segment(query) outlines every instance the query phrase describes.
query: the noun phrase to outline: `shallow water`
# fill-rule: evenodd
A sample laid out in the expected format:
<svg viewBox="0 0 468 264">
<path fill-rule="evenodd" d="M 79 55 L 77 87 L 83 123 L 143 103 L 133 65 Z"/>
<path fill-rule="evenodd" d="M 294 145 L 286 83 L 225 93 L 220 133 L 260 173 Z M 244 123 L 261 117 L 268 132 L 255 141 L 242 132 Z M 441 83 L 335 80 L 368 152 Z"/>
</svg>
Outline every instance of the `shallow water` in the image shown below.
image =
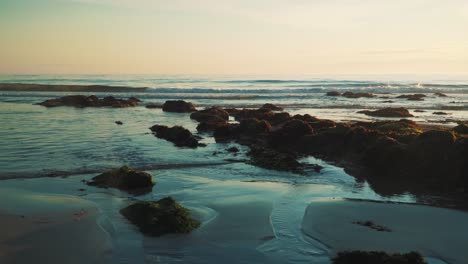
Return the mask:
<svg viewBox="0 0 468 264">
<path fill-rule="evenodd" d="M 216 144 L 210 136 L 202 135 L 206 147 L 195 149 L 177 148 L 171 143 L 157 138 L 150 134 L 149 127 L 155 124 L 170 125 L 181 125 L 195 132 L 197 123 L 191 120 L 188 114 L 165 113 L 158 109 L 148 109 L 143 106 L 122 109 L 102 108 L 88 108 L 80 109 L 69 107 L 47 108 L 32 104 L 72 92 L 0 92 L 0 180 L 0 188 L 15 188 L 39 193 L 76 196 L 96 204 L 100 212 L 100 224 L 112 240 L 113 248 L 111 263 L 214 263 L 227 258 L 226 263 L 329 263 L 329 248 L 303 234 L 301 224 L 306 209 L 311 200 L 349 198 L 415 202 L 415 198 L 408 194 L 391 197 L 380 197 L 366 183 L 358 182 L 339 168 L 312 157 L 304 158 L 304 162 L 319 164 L 325 167 L 320 173 L 308 172 L 305 176 L 262 169 L 243 163 L 226 163 L 225 159 L 244 159 L 247 149 L 240 145 L 241 152 L 237 155 L 227 152 L 227 148 L 236 144 Z M 96 76 L 92 78 L 80 76 L 3 76 L 0 82 L 20 82 L 146 86 L 154 88 L 151 92 L 109 94 L 118 97 L 137 96 L 145 102 L 161 103 L 168 99 L 189 99 L 199 105 L 245 106 L 252 107 L 268 102 L 281 103 L 290 113 L 310 113 L 319 117 L 337 120 L 370 119 L 355 112 L 361 109 L 382 107 L 381 99 L 350 99 L 327 97 L 323 95 L 328 90 L 391 92 L 393 97 L 402 92 L 424 92 L 431 96 L 424 101 L 414 102 L 400 99 L 391 106 L 403 106 L 413 109 L 428 109 L 426 113 L 419 113 L 415 120 L 423 122 L 434 119 L 442 120 L 448 117 L 432 116 L 433 111 L 455 106 L 448 118 L 467 120 L 468 82 L 452 81 L 419 84 L 408 81 L 393 82 L 317 80 L 270 80 L 194 78 L 184 77 L 148 78 Z M 145 169 L 154 174 L 157 184 L 153 192 L 137 199 L 158 199 L 170 194 L 192 210 L 197 218 L 203 221 L 202 227 L 188 236 L 166 236 L 162 238 L 145 238 L 118 213 L 119 209 L 130 203 L 135 198 L 115 190 L 104 190 L 84 186 L 81 179 L 88 179 L 106 169 L 118 167 L 124 165 Z M 435 91 L 447 93 L 449 97 L 441 98 L 431 95 Z M 67 178 L 39 178 L 44 176 L 70 176 Z M 118 120 L 124 123 L 121 127 L 114 122 Z M 86 187 L 85 193 L 77 190 Z"/>
</svg>

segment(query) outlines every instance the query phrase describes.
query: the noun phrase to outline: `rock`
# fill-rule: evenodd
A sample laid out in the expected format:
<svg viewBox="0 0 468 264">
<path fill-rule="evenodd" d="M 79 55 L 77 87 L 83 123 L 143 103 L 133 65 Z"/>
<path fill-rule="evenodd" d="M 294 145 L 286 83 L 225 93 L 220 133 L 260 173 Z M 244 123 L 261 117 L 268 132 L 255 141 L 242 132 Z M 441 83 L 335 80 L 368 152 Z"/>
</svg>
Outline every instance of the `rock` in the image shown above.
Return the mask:
<svg viewBox="0 0 468 264">
<path fill-rule="evenodd" d="M 303 136 L 312 134 L 314 130 L 312 128 L 309 124 L 301 120 L 294 119 L 285 123 L 281 128 L 277 130 L 272 133 L 271 142 L 272 144 L 277 146 L 280 145 L 286 145 L 298 140 Z"/>
<path fill-rule="evenodd" d="M 427 264 L 423 257 L 418 253 L 414 252 L 403 254 L 389 254 L 384 252 L 368 251 L 349 251 L 347 252 L 339 252 L 335 258 L 333 258 L 333 264 Z"/>
<path fill-rule="evenodd" d="M 119 125 L 123 125 L 123 122 L 119 121 L 115 121 L 115 124 Z"/>
<path fill-rule="evenodd" d="M 375 96 L 371 93 L 356 93 L 350 92 L 346 92 L 342 94 L 343 97 L 350 98 L 362 98 L 360 97 L 371 98 Z"/>
<path fill-rule="evenodd" d="M 239 149 L 236 147 L 231 147 L 227 149 L 228 152 L 235 153 L 239 152 Z"/>
<path fill-rule="evenodd" d="M 249 118 L 251 119 L 242 119 L 239 125 L 239 132 L 244 135 L 249 135 L 249 136 L 269 133 L 271 130 L 271 126 L 268 121 L 263 120 L 259 120 L 254 118 Z"/>
<path fill-rule="evenodd" d="M 253 118 L 261 120 L 266 120 L 271 117 L 275 115 L 274 114 L 271 110 L 267 109 L 243 109 L 241 110 L 234 111 L 230 110 L 230 115 L 233 115 L 237 121 L 240 121 L 244 119 L 251 119 Z"/>
<path fill-rule="evenodd" d="M 150 192 L 155 183 L 154 183 L 152 175 L 145 172 L 135 170 L 127 166 L 123 166 L 123 167 L 105 172 L 99 175 L 94 177 L 91 182 L 87 182 L 88 185 L 93 186 L 104 188 L 115 188 L 126 191 L 131 192 Z"/>
<path fill-rule="evenodd" d="M 440 112 L 433 112 L 434 115 L 450 115 L 448 113 L 439 111 Z"/>
<path fill-rule="evenodd" d="M 153 103 L 147 103 L 145 107 L 149 109 L 162 108 L 162 105 L 161 104 Z"/>
<path fill-rule="evenodd" d="M 133 224 L 137 226 L 142 233 L 152 236 L 159 236 L 172 233 L 189 233 L 200 226 L 200 222 L 191 217 L 190 211 L 182 206 L 171 197 L 167 197 L 156 201 L 139 201 L 121 210 L 120 213 L 128 219 Z"/>
<path fill-rule="evenodd" d="M 194 105 L 192 103 L 183 101 L 184 100 L 179 100 L 175 101 L 167 101 L 163 104 L 162 109 L 163 111 L 168 112 L 174 112 L 181 113 L 188 112 L 192 112 L 196 111 L 196 109 Z"/>
<path fill-rule="evenodd" d="M 274 111 L 282 111 L 283 109 L 283 108 L 270 103 L 267 103 L 263 105 L 260 109 L 264 109 Z"/>
<path fill-rule="evenodd" d="M 303 164 L 299 163 L 296 158 L 298 157 L 292 153 L 284 152 L 280 152 L 270 148 L 259 146 L 251 146 L 251 150 L 247 154 L 251 157 L 250 164 L 267 169 L 277 170 L 282 171 L 289 171 L 298 173 L 302 172 L 304 167 Z"/>
<path fill-rule="evenodd" d="M 427 111 L 421 110 L 414 110 L 414 112 L 425 112 Z"/>
<path fill-rule="evenodd" d="M 212 106 L 214 107 L 206 108 L 206 109 L 194 112 L 190 115 L 190 118 L 199 122 L 205 122 L 215 120 L 221 120 L 228 121 L 229 119 L 229 113 L 220 107 L 216 106 Z"/>
<path fill-rule="evenodd" d="M 319 120 L 310 122 L 307 123 L 315 130 L 321 130 L 335 127 L 336 125 L 337 124 L 333 121 L 331 120 L 321 119 L 323 120 Z"/>
<path fill-rule="evenodd" d="M 216 142 L 226 142 L 232 140 L 237 137 L 239 136 L 238 129 L 239 131 L 239 124 L 228 124 L 223 126 L 222 126 L 215 129 L 213 135 L 215 139 Z"/>
<path fill-rule="evenodd" d="M 301 114 L 297 114 L 293 116 L 292 119 L 303 120 L 301 121 L 311 122 L 320 121 L 322 120 L 308 114 L 300 115 Z"/>
<path fill-rule="evenodd" d="M 370 228 L 371 229 L 381 232 L 391 232 L 391 228 L 390 230 L 389 228 L 384 226 L 378 225 L 371 221 L 356 221 L 352 223 L 358 225 L 359 225 Z"/>
<path fill-rule="evenodd" d="M 326 95 L 327 96 L 341 96 L 341 93 L 336 91 L 329 91 L 331 92 L 327 92 Z"/>
<path fill-rule="evenodd" d="M 447 95 L 439 92 L 434 93 L 435 96 L 443 97 L 447 97 Z"/>
<path fill-rule="evenodd" d="M 413 117 L 413 115 L 409 113 L 408 109 L 402 108 L 384 108 L 377 110 L 373 111 L 367 110 L 360 111 L 357 113 L 362 113 L 370 116 L 381 117 Z"/>
<path fill-rule="evenodd" d="M 411 94 L 409 95 L 401 95 L 395 98 L 406 98 L 407 100 L 416 101 L 421 101 L 425 100 L 423 98 L 427 96 L 424 94 Z"/>
<path fill-rule="evenodd" d="M 206 133 L 215 131 L 216 129 L 224 126 L 227 125 L 227 122 L 223 120 L 211 120 L 213 121 L 202 122 L 199 124 L 198 124 L 196 128 L 198 132 L 202 133 Z"/>
<path fill-rule="evenodd" d="M 381 132 L 387 135 L 391 135 L 396 134 L 400 135 L 413 134 L 419 134 L 423 132 L 421 127 L 415 122 L 410 120 L 402 119 L 398 121 L 387 121 L 365 122 L 359 122 L 355 123 L 355 126 L 361 126 Z"/>
<path fill-rule="evenodd" d="M 464 124 L 461 124 L 453 128 L 453 131 L 459 134 L 468 134 L 468 125 Z"/>
<path fill-rule="evenodd" d="M 180 126 L 169 127 L 160 125 L 153 125 L 150 129 L 156 137 L 164 139 L 174 143 L 177 147 L 184 147 L 195 148 L 199 146 L 198 139 L 188 130 Z"/>
<path fill-rule="evenodd" d="M 265 119 L 267 121 L 271 124 L 274 125 L 278 125 L 290 120 L 291 118 L 290 114 L 286 112 L 281 112 L 279 113 L 274 113 L 271 115 L 266 116 Z"/>
<path fill-rule="evenodd" d="M 54 99 L 50 99 L 37 104 L 47 107 L 70 106 L 79 108 L 90 107 L 108 107 L 119 108 L 132 107 L 137 106 L 140 100 L 134 97 L 127 99 L 118 99 L 111 96 L 105 97 L 101 99 L 93 95 L 89 96 L 79 95 L 71 95 Z"/>
<path fill-rule="evenodd" d="M 384 100 L 386 101 L 382 101 L 382 103 L 394 103 L 394 101 L 390 100 Z"/>
</svg>

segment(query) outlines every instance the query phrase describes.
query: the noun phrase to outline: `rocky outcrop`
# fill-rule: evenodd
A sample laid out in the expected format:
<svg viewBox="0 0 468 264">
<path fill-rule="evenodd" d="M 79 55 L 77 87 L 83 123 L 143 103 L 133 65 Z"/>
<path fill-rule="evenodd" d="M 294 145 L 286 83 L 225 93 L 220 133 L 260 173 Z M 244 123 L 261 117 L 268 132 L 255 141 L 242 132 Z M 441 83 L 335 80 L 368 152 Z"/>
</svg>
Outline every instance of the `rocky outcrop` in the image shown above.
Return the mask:
<svg viewBox="0 0 468 264">
<path fill-rule="evenodd" d="M 427 264 L 423 257 L 418 253 L 414 252 L 403 254 L 391 254 L 383 252 L 369 251 L 349 251 L 347 252 L 339 252 L 335 258 L 333 258 L 333 264 Z"/>
<path fill-rule="evenodd" d="M 81 95 L 71 95 L 54 99 L 50 99 L 37 104 L 47 107 L 70 106 L 79 108 L 90 107 L 109 107 L 118 108 L 133 107 L 137 106 L 140 100 L 134 97 L 130 97 L 129 99 L 121 99 L 115 98 L 111 96 L 105 97 L 101 99 L 93 95 L 89 96 Z"/>
<path fill-rule="evenodd" d="M 192 112 L 196 111 L 196 109 L 194 105 L 192 103 L 183 101 L 184 100 L 177 100 L 175 101 L 166 101 L 162 106 L 162 110 L 166 112 L 174 112 L 181 113 L 188 112 Z"/>
<path fill-rule="evenodd" d="M 274 111 L 282 111 L 283 109 L 284 108 L 275 105 L 273 104 L 267 103 L 263 105 L 260 109 L 264 109 Z"/>
<path fill-rule="evenodd" d="M 438 115 L 450 115 L 448 113 L 440 111 L 436 111 L 438 112 L 434 112 L 431 114 Z"/>
<path fill-rule="evenodd" d="M 229 113 L 223 109 L 219 107 L 215 106 L 206 109 L 194 112 L 190 115 L 190 118 L 199 122 L 209 122 L 213 121 L 217 122 L 219 120 L 228 121 L 229 119 Z"/>
<path fill-rule="evenodd" d="M 105 172 L 92 178 L 92 181 L 86 183 L 89 185 L 104 188 L 115 188 L 126 191 L 131 192 L 150 192 L 155 183 L 154 183 L 152 175 L 145 172 L 135 170 L 127 166 L 123 166 L 123 167 Z"/>
<path fill-rule="evenodd" d="M 459 134 L 468 135 L 468 125 L 464 124 L 461 124 L 453 128 L 453 131 Z"/>
<path fill-rule="evenodd" d="M 395 98 L 402 98 L 412 101 L 421 101 L 425 100 L 423 98 L 427 96 L 424 94 L 411 94 L 407 95 L 401 95 Z"/>
<path fill-rule="evenodd" d="M 384 109 L 379 109 L 374 111 L 366 110 L 361 111 L 357 112 L 360 113 L 371 116 L 378 117 L 413 117 L 413 115 L 409 113 L 408 109 L 402 108 L 382 108 Z"/>
<path fill-rule="evenodd" d="M 191 216 L 190 211 L 182 206 L 171 197 L 167 197 L 156 201 L 143 201 L 137 202 L 121 210 L 121 214 L 127 218 L 131 223 L 137 226 L 142 233 L 152 236 L 159 236 L 172 233 L 189 233 L 200 226 L 200 222 L 195 219 Z"/>
<path fill-rule="evenodd" d="M 198 142 L 198 138 L 193 135 L 190 131 L 180 126 L 169 127 L 161 125 L 153 125 L 150 129 L 156 137 L 164 139 L 173 143 L 179 147 L 184 147 L 195 148 L 201 146 Z"/>
<path fill-rule="evenodd" d="M 362 92 L 358 93 L 350 92 L 346 92 L 342 94 L 343 97 L 350 98 L 363 98 L 361 97 L 367 98 L 371 98 L 376 96 L 371 93 L 364 93 Z"/>
<path fill-rule="evenodd" d="M 329 91 L 331 92 L 327 92 L 326 95 L 327 96 L 339 96 L 343 95 L 339 92 L 335 91 Z"/>
<path fill-rule="evenodd" d="M 435 96 L 442 97 L 447 97 L 447 95 L 439 92 L 435 92 L 437 93 L 434 93 Z"/>
</svg>

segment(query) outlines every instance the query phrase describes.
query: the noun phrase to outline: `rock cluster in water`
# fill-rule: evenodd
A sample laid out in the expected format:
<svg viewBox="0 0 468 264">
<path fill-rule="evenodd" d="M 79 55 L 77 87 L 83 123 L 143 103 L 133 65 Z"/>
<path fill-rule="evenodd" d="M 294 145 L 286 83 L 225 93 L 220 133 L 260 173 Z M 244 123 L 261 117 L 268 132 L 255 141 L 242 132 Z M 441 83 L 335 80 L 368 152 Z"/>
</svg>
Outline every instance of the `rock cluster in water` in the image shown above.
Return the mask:
<svg viewBox="0 0 468 264">
<path fill-rule="evenodd" d="M 81 95 L 70 95 L 54 99 L 50 99 L 37 104 L 47 107 L 70 106 L 79 108 L 90 107 L 109 107 L 118 108 L 133 107 L 137 106 L 140 100 L 134 97 L 127 99 L 120 99 L 109 96 L 105 97 L 101 99 L 94 95 L 89 96 Z"/>
<path fill-rule="evenodd" d="M 162 106 L 162 110 L 166 112 L 174 112 L 181 113 L 188 112 L 192 112 L 196 111 L 196 109 L 194 105 L 192 103 L 183 101 L 184 100 L 175 100 L 173 101 L 166 101 Z"/>
<path fill-rule="evenodd" d="M 87 182 L 88 185 L 93 186 L 104 188 L 115 188 L 126 191 L 132 192 L 150 192 L 152 188 L 155 184 L 151 175 L 148 173 L 142 171 L 138 171 L 127 166 L 123 166 L 123 167 L 105 172 L 99 175 L 94 177 L 91 182 Z"/>
<path fill-rule="evenodd" d="M 366 110 L 360 111 L 357 113 L 362 113 L 366 115 L 378 117 L 413 117 L 413 115 L 409 113 L 408 109 L 402 108 L 382 108 L 384 109 L 379 109 L 374 111 Z"/>
<path fill-rule="evenodd" d="M 171 233 L 188 233 L 200 226 L 200 222 L 192 218 L 190 211 L 182 206 L 171 197 L 167 197 L 156 201 L 140 201 L 120 210 L 121 214 L 127 218 L 132 223 L 138 227 L 142 233 L 153 236 L 159 236 Z"/>
</svg>

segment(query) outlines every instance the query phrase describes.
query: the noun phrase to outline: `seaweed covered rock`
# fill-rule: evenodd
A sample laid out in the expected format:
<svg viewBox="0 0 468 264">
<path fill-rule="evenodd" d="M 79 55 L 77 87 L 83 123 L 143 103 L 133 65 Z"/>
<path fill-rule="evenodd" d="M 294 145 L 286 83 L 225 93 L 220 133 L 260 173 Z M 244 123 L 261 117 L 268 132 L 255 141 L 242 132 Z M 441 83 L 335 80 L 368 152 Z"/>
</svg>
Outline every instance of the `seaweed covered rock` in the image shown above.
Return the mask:
<svg viewBox="0 0 468 264">
<path fill-rule="evenodd" d="M 196 111 L 196 109 L 195 107 L 192 103 L 181 100 L 168 100 L 170 101 L 166 101 L 162 106 L 162 110 L 166 112 L 174 112 L 181 113 L 188 112 L 192 112 Z"/>
<path fill-rule="evenodd" d="M 135 170 L 127 166 L 123 166 L 123 167 L 105 172 L 95 177 L 89 182 L 86 183 L 91 186 L 95 186 L 103 188 L 115 188 L 126 191 L 133 192 L 131 191 L 142 192 L 149 192 L 155 184 L 151 175 L 145 172 Z"/>
<path fill-rule="evenodd" d="M 391 135 L 395 134 L 400 135 L 415 134 L 419 134 L 423 132 L 421 127 L 415 122 L 410 120 L 405 119 L 401 119 L 397 121 L 387 121 L 365 122 L 359 122 L 355 123 L 355 126 L 361 126 L 379 131 L 388 135 L 391 134 Z"/>
<path fill-rule="evenodd" d="M 282 111 L 283 109 L 283 108 L 270 103 L 267 103 L 263 105 L 260 109 L 264 109 L 274 111 Z"/>
<path fill-rule="evenodd" d="M 366 110 L 360 111 L 357 113 L 362 113 L 370 116 L 379 117 L 413 117 L 413 115 L 409 113 L 410 112 L 406 109 L 401 107 L 402 108 L 387 108 L 379 109 L 374 111 Z"/>
<path fill-rule="evenodd" d="M 142 233 L 152 236 L 159 236 L 171 233 L 189 233 L 200 226 L 200 222 L 192 218 L 190 211 L 182 206 L 171 197 L 167 197 L 156 201 L 140 201 L 120 210 L 121 214 L 127 218 L 131 223 L 137 226 Z"/>
<path fill-rule="evenodd" d="M 417 252 L 412 252 L 404 254 L 389 254 L 384 252 L 370 251 L 350 251 L 346 252 L 339 252 L 333 260 L 333 264 L 427 264 L 423 257 Z"/>
<path fill-rule="evenodd" d="M 111 96 L 105 97 L 101 99 L 93 95 L 89 96 L 81 95 L 70 95 L 54 99 L 50 99 L 37 104 L 47 107 L 70 106 L 79 108 L 90 107 L 108 107 L 119 108 L 132 107 L 137 106 L 140 100 L 134 97 L 127 99 L 121 99 L 115 98 Z"/>
<path fill-rule="evenodd" d="M 156 137 L 164 139 L 173 143 L 179 147 L 184 147 L 195 148 L 199 146 L 198 139 L 188 130 L 180 126 L 169 127 L 161 125 L 153 125 L 150 129 Z"/>
</svg>

